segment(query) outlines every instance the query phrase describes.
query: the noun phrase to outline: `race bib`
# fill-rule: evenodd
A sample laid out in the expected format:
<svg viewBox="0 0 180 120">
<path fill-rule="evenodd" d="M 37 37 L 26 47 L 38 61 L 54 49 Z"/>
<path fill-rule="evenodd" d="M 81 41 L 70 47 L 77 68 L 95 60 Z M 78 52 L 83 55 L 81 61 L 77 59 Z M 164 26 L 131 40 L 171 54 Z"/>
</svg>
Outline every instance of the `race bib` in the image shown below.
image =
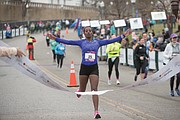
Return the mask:
<svg viewBox="0 0 180 120">
<path fill-rule="evenodd" d="M 64 47 L 60 47 L 60 50 L 64 50 L 65 48 Z"/>
<path fill-rule="evenodd" d="M 85 53 L 85 61 L 92 62 L 96 61 L 95 60 L 95 52 L 91 52 L 93 51 Z"/>
</svg>

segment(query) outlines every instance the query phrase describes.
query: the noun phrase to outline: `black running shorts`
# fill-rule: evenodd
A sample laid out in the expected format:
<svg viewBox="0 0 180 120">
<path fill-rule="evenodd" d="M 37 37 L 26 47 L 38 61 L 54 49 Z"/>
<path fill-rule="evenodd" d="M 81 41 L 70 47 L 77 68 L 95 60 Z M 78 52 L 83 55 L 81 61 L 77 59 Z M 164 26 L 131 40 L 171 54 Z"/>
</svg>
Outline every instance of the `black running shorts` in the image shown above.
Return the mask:
<svg viewBox="0 0 180 120">
<path fill-rule="evenodd" d="M 89 76 L 90 75 L 94 75 L 92 74 L 99 76 L 99 72 L 98 65 L 97 64 L 88 66 L 86 65 L 81 64 L 79 75 L 85 75 Z"/>
</svg>

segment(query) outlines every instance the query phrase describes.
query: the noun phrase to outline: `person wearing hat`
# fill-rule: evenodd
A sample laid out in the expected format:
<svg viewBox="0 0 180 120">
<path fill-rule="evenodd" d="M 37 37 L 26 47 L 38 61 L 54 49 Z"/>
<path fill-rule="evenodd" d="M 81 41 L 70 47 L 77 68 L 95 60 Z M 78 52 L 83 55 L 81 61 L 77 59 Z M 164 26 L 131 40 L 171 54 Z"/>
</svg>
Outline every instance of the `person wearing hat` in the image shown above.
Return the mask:
<svg viewBox="0 0 180 120">
<path fill-rule="evenodd" d="M 171 34 L 170 37 L 170 41 L 172 41 L 168 44 L 167 45 L 163 54 L 164 60 L 163 59 L 163 64 L 165 65 L 176 56 L 179 55 L 180 55 L 180 43 L 177 42 L 178 38 L 179 37 L 175 34 Z M 180 96 L 180 92 L 178 88 L 179 88 L 180 80 L 180 71 L 176 76 L 176 86 L 175 90 L 178 96 Z M 174 96 L 174 82 L 175 76 L 174 76 L 170 78 L 170 91 L 171 89 L 170 94 L 172 96 Z"/>
<path fill-rule="evenodd" d="M 35 60 L 34 57 L 34 44 L 36 41 L 37 40 L 33 37 L 30 37 L 27 41 L 28 45 L 29 55 L 29 59 L 34 60 Z M 32 54 L 32 59 L 31 57 Z"/>
<path fill-rule="evenodd" d="M 119 85 L 120 85 L 119 76 L 119 70 L 118 68 L 119 64 L 119 60 L 120 52 L 121 44 L 118 42 L 113 42 L 115 43 L 108 44 L 106 50 L 107 55 L 108 53 L 108 85 L 111 85 L 111 77 L 113 66 L 115 66 L 116 80 L 116 84 Z M 111 37 L 112 39 L 117 37 L 115 36 L 117 35 L 112 35 Z"/>
</svg>

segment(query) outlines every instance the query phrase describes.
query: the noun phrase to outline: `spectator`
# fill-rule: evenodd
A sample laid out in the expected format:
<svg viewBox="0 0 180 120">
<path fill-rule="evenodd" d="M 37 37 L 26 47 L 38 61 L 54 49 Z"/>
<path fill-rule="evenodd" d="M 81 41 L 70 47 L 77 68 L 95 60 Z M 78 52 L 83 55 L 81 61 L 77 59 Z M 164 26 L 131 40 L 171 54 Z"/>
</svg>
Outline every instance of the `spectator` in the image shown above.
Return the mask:
<svg viewBox="0 0 180 120">
<path fill-rule="evenodd" d="M 176 56 L 180 54 L 180 43 L 177 42 L 178 36 L 175 34 L 171 34 L 170 38 L 171 42 L 168 44 L 167 45 L 163 54 L 164 58 L 163 62 L 164 64 L 165 65 Z M 180 96 L 180 92 L 178 88 L 179 88 L 180 80 L 180 71 L 176 76 L 176 86 L 175 90 L 178 96 Z M 175 76 L 174 76 L 170 78 L 170 94 L 173 98 L 174 94 L 174 82 Z"/>
</svg>

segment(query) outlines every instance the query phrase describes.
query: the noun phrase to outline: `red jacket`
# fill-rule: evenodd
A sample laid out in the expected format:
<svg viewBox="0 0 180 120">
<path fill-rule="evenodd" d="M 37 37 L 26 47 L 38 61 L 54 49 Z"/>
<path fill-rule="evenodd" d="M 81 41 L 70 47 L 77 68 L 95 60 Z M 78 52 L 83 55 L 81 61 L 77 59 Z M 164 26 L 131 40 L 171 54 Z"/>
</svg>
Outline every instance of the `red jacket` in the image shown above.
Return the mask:
<svg viewBox="0 0 180 120">
<path fill-rule="evenodd" d="M 29 38 L 28 41 L 28 50 L 30 48 L 34 48 L 34 47 L 33 43 L 37 41 L 36 40 L 35 38 Z"/>
</svg>

